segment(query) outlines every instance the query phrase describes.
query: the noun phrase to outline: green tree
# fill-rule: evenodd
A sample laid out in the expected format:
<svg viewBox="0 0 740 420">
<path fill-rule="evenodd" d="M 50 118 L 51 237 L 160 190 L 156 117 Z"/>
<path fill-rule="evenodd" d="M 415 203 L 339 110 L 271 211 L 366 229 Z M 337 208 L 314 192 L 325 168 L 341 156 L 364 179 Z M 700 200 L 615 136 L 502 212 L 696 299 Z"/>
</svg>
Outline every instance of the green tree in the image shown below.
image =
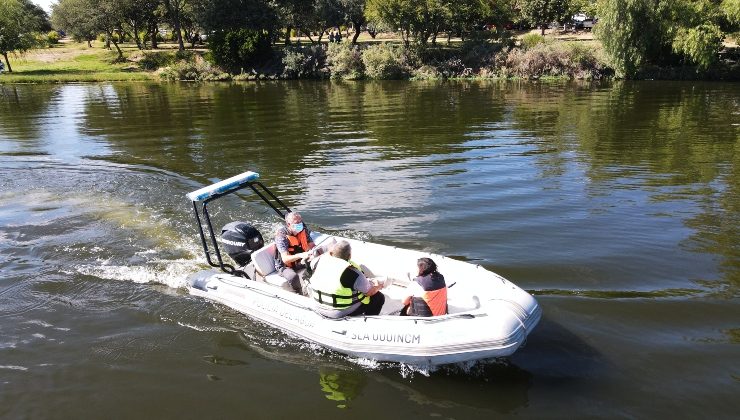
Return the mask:
<svg viewBox="0 0 740 420">
<path fill-rule="evenodd" d="M 445 20 L 444 30 L 448 32 L 448 42 L 450 37 L 453 33 L 460 35 L 463 39 L 467 36 L 483 29 L 483 25 L 491 24 L 499 28 L 504 24 L 513 20 L 514 14 L 514 2 L 510 0 L 446 0 L 445 5 L 447 12 L 447 17 Z"/>
<path fill-rule="evenodd" d="M 377 22 L 394 30 L 400 31 L 405 43 L 408 44 L 412 35 L 420 44 L 426 44 L 429 38 L 440 30 L 448 15 L 448 11 L 443 0 L 367 0 L 366 15 L 368 20 Z"/>
<path fill-rule="evenodd" d="M 572 8 L 569 0 L 522 0 L 520 4 L 522 16 L 528 20 L 533 24 L 541 28 L 541 34 L 544 36 L 548 24 L 555 21 L 560 22 L 572 14 Z"/>
<path fill-rule="evenodd" d="M 740 25 L 740 0 L 723 0 L 720 6 L 727 19 L 732 26 L 734 26 L 733 30 L 737 30 L 737 25 Z"/>
<path fill-rule="evenodd" d="M 93 17 L 94 11 L 90 9 L 90 3 L 86 0 L 62 0 L 52 6 L 52 21 L 55 27 L 68 33 L 78 42 L 86 41 L 89 47 L 92 47 L 91 43 L 96 37 L 98 33 Z"/>
<path fill-rule="evenodd" d="M 308 32 L 307 28 L 312 27 L 312 23 L 315 22 L 315 13 L 314 2 L 311 0 L 276 0 L 277 10 L 280 17 L 280 21 L 285 29 L 285 45 L 290 44 L 290 37 L 292 29 L 296 29 Z"/>
<path fill-rule="evenodd" d="M 626 77 L 633 77 L 644 64 L 655 60 L 665 54 L 665 45 L 670 45 L 670 38 L 666 24 L 670 10 L 665 0 L 601 0 L 598 5 L 599 24 L 596 30 L 596 35 L 601 41 L 615 68 Z"/>
<path fill-rule="evenodd" d="M 167 12 L 167 16 L 172 26 L 178 45 L 180 52 L 185 50 L 182 33 L 182 23 L 188 13 L 192 13 L 192 9 L 189 0 L 163 0 L 163 3 Z"/>
<path fill-rule="evenodd" d="M 601 40 L 615 67 L 626 77 L 634 77 L 640 69 L 647 65 L 673 65 L 681 62 L 696 65 L 698 70 L 706 70 L 715 64 L 725 35 L 722 26 L 731 27 L 733 4 L 736 0 L 726 0 L 722 2 L 714 0 L 600 0 L 598 7 L 600 20 L 596 33 Z"/>
<path fill-rule="evenodd" d="M 8 72 L 12 72 L 12 68 L 8 57 L 8 53 L 22 53 L 36 46 L 38 42 L 34 32 L 45 31 L 50 27 L 46 13 L 36 5 L 27 0 L 0 0 L 0 53 L 5 59 L 6 64 L 8 68 Z"/>
<path fill-rule="evenodd" d="M 131 31 L 131 36 L 140 50 L 144 48 L 140 34 L 143 29 L 147 29 L 153 19 L 157 19 L 157 10 L 160 4 L 160 0 L 121 0 L 121 5 L 124 21 Z"/>
<path fill-rule="evenodd" d="M 355 32 L 352 39 L 352 43 L 356 44 L 363 27 L 368 23 L 365 14 L 366 0 L 338 0 L 340 6 L 344 15 L 344 20 L 351 23 Z"/>
<path fill-rule="evenodd" d="M 269 0 L 200 0 L 193 3 L 195 19 L 203 28 L 209 31 L 224 31 L 244 29 L 273 33 L 278 27 L 278 19 L 277 10 Z"/>
</svg>

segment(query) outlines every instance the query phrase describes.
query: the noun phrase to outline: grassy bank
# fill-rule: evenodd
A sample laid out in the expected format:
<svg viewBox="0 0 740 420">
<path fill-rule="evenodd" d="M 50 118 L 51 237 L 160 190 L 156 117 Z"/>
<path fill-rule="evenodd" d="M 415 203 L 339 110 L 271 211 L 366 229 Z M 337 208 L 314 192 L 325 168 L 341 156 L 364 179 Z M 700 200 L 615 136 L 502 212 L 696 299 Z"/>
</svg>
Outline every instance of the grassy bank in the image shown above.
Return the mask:
<svg viewBox="0 0 740 420">
<path fill-rule="evenodd" d="M 116 51 L 103 48 L 102 42 L 94 41 L 91 48 L 85 43 L 77 43 L 65 40 L 51 48 L 36 49 L 15 57 L 11 56 L 12 73 L 6 72 L 0 74 L 0 83 L 51 83 L 153 80 L 244 80 L 314 78 L 353 78 L 346 75 L 335 76 L 341 66 L 358 66 L 357 78 L 402 78 L 422 79 L 515 77 L 526 77 L 527 68 L 518 73 L 511 71 L 507 74 L 496 71 L 491 67 L 493 57 L 488 49 L 479 51 L 466 51 L 461 40 L 453 38 L 451 45 L 443 41 L 429 52 L 429 61 L 406 54 L 394 57 L 386 56 L 396 50 L 401 51 L 401 40 L 384 36 L 373 39 L 364 34 L 360 38 L 360 51 L 370 49 L 375 51 L 374 61 L 370 60 L 367 66 L 362 63 L 340 63 L 335 58 L 333 67 L 327 61 L 326 50 L 310 44 L 307 39 L 293 39 L 293 46 L 289 48 L 279 45 L 274 46 L 274 54 L 256 69 L 248 68 L 241 74 L 229 74 L 202 59 L 205 49 L 186 54 L 186 60 L 175 58 L 176 46 L 171 44 L 161 44 L 160 50 L 143 52 L 138 50 L 134 44 L 120 44 L 126 60 L 119 63 Z M 382 71 L 374 71 L 373 67 L 400 67 L 389 76 Z M 558 40 L 554 35 L 547 37 L 559 45 L 568 40 Z M 568 78 L 574 75 L 554 74 L 556 78 Z M 464 64 L 461 60 L 460 53 L 468 56 Z M 381 43 L 387 43 L 385 50 L 379 48 Z M 592 39 L 582 40 L 587 44 L 593 44 Z M 549 76 L 536 73 L 533 77 Z M 484 62 L 488 64 L 487 68 L 482 69 Z"/>
<path fill-rule="evenodd" d="M 21 56 L 10 56 L 13 73 L 4 72 L 0 74 L 0 83 L 49 83 L 148 80 L 154 78 L 152 72 L 142 71 L 134 62 L 116 62 L 117 53 L 103 48 L 102 43 L 94 42 L 92 49 L 84 43 L 64 42 L 50 48 L 33 50 Z M 124 54 L 128 56 L 136 50 L 130 46 L 124 46 Z"/>
<path fill-rule="evenodd" d="M 11 58 L 13 73 L 0 73 L 0 83 L 52 83 L 157 80 L 240 81 L 290 79 L 401 79 L 424 80 L 457 79 L 523 79 L 554 80 L 582 79 L 593 80 L 614 77 L 614 71 L 608 64 L 600 42 L 594 40 L 591 34 L 549 34 L 544 38 L 535 33 L 520 33 L 514 38 L 495 42 L 455 40 L 424 48 L 417 46 L 404 47 L 400 40 L 387 38 L 363 39 L 356 48 L 348 44 L 312 45 L 304 39 L 294 39 L 292 46 L 275 45 L 269 56 L 260 58 L 258 67 L 245 66 L 231 74 L 205 60 L 205 49 L 177 53 L 175 44 L 164 44 L 156 51 L 139 51 L 134 44 L 121 44 L 126 60 L 119 63 L 116 51 L 103 48 L 102 42 L 94 42 L 92 48 L 83 43 L 63 42 L 51 48 L 33 50 L 22 56 Z M 720 66 L 708 72 L 697 72 L 695 67 L 648 68 L 638 78 L 676 80 L 738 80 L 738 64 Z"/>
</svg>

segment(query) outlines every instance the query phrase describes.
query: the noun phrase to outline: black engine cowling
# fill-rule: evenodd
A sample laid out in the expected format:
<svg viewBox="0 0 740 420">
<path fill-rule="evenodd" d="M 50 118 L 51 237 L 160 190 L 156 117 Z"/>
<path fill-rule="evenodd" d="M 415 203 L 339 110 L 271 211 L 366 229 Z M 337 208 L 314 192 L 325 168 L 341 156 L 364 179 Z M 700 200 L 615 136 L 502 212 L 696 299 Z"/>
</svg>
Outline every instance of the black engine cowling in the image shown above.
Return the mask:
<svg viewBox="0 0 740 420">
<path fill-rule="evenodd" d="M 228 254 L 239 266 L 243 266 L 247 264 L 251 261 L 251 254 L 264 246 L 264 241 L 262 236 L 258 230 L 248 223 L 238 221 L 229 223 L 222 228 L 220 241 L 223 248 Z"/>
</svg>

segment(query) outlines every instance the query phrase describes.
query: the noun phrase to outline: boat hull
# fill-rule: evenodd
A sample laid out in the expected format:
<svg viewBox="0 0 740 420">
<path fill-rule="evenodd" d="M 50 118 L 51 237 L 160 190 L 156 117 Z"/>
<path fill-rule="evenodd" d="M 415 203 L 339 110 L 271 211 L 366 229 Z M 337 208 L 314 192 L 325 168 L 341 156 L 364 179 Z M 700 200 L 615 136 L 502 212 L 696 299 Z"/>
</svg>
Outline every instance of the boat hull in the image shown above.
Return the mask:
<svg viewBox="0 0 740 420">
<path fill-rule="evenodd" d="M 526 337 L 539 321 L 541 314 L 540 308 L 529 294 L 516 288 L 529 298 L 515 300 L 501 297 L 481 300 L 478 308 L 438 317 L 402 317 L 395 314 L 393 303 L 398 303 L 393 291 L 386 291 L 389 309 L 376 316 L 347 317 L 339 319 L 326 318 L 313 310 L 314 304 L 310 299 L 265 283 L 214 271 L 204 271 L 191 276 L 188 281 L 190 293 L 224 304 L 251 317 L 306 340 L 357 358 L 423 365 L 438 365 L 511 355 L 526 341 Z"/>
</svg>

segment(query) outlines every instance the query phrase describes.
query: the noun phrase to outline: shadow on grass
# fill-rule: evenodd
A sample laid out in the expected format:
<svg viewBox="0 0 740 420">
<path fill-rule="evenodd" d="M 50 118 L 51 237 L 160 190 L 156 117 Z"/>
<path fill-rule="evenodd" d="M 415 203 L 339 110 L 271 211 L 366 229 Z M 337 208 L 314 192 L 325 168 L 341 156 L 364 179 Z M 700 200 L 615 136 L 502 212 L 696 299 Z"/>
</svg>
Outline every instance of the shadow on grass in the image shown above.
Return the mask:
<svg viewBox="0 0 740 420">
<path fill-rule="evenodd" d="M 102 71 L 90 70 L 70 69 L 37 69 L 39 70 L 15 71 L 12 73 L 8 73 L 8 75 L 25 76 L 36 76 L 59 75 L 75 75 L 73 74 L 86 75 L 104 72 Z"/>
</svg>

